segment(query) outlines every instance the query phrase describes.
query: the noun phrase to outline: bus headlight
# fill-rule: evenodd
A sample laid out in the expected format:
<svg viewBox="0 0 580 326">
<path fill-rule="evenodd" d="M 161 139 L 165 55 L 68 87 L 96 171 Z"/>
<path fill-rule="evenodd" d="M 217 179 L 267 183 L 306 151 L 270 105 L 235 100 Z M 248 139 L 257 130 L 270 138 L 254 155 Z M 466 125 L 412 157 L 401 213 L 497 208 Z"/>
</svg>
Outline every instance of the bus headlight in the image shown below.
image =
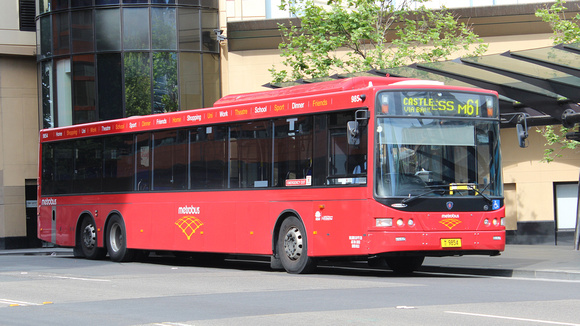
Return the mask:
<svg viewBox="0 0 580 326">
<path fill-rule="evenodd" d="M 392 227 L 393 225 L 393 219 L 391 218 L 377 218 L 376 221 L 376 226 L 379 227 Z"/>
</svg>

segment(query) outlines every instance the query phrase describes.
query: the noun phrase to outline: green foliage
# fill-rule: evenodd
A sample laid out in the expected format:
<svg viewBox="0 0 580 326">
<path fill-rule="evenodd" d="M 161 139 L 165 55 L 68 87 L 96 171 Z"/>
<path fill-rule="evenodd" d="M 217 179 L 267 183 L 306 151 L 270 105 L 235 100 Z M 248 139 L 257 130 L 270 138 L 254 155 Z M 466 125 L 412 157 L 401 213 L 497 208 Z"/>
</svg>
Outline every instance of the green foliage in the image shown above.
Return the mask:
<svg viewBox="0 0 580 326">
<path fill-rule="evenodd" d="M 565 0 L 557 0 L 549 7 L 540 8 L 536 12 L 536 16 L 542 18 L 543 21 L 549 23 L 552 28 L 554 34 L 553 38 L 554 44 L 563 43 L 573 43 L 580 42 L 580 14 L 576 14 L 574 17 L 568 18 L 566 14 Z M 545 138 L 546 142 L 545 146 L 553 146 L 544 150 L 544 157 L 541 161 L 549 163 L 562 156 L 561 152 L 567 149 L 575 149 L 580 143 L 575 141 L 565 139 L 565 134 L 573 130 L 561 126 L 559 132 L 555 131 L 553 126 L 546 126 L 536 130 Z"/>
<path fill-rule="evenodd" d="M 565 44 L 580 42 L 580 28 L 579 24 L 580 20 L 580 13 L 572 17 L 567 17 L 566 14 L 567 7 L 565 7 L 566 1 L 564 0 L 556 0 L 549 8 L 545 7 L 537 10 L 535 14 L 538 17 L 542 18 L 543 21 L 549 23 L 552 28 L 554 34 L 553 38 L 555 44 L 562 43 L 567 43 Z"/>
<path fill-rule="evenodd" d="M 549 125 L 535 130 L 539 133 L 547 140 L 544 146 L 551 146 L 544 150 L 544 156 L 542 162 L 550 163 L 556 159 L 562 157 L 562 151 L 567 150 L 572 150 L 576 148 L 580 143 L 576 141 L 566 139 L 565 136 L 567 132 L 577 131 L 577 128 L 570 129 L 563 126 L 561 126 L 558 132 L 554 130 L 554 126 Z"/>
<path fill-rule="evenodd" d="M 124 57 L 125 77 L 125 97 L 126 115 L 127 117 L 137 115 L 147 115 L 152 113 L 151 108 L 151 89 L 149 61 L 149 57 L 148 53 L 131 52 L 127 52 Z"/>
<path fill-rule="evenodd" d="M 281 9 L 287 9 L 302 20 L 300 25 L 278 25 L 284 40 L 279 46 L 284 65 L 290 70 L 269 69 L 275 83 L 304 78 L 316 78 L 330 75 L 334 73 L 349 73 L 394 67 L 418 61 L 434 61 L 446 59 L 455 52 L 463 50 L 470 55 L 480 55 L 488 48 L 472 30 L 470 26 L 459 22 L 458 18 L 444 8 L 435 11 L 426 8 L 423 3 L 430 0 L 406 0 L 402 1 L 386 0 L 329 0 L 327 5 L 318 5 L 312 0 L 283 0 Z"/>
<path fill-rule="evenodd" d="M 157 52 L 153 54 L 153 72 L 154 94 L 154 113 L 171 112 L 178 111 L 178 97 L 177 74 L 177 61 L 175 52 Z"/>
</svg>

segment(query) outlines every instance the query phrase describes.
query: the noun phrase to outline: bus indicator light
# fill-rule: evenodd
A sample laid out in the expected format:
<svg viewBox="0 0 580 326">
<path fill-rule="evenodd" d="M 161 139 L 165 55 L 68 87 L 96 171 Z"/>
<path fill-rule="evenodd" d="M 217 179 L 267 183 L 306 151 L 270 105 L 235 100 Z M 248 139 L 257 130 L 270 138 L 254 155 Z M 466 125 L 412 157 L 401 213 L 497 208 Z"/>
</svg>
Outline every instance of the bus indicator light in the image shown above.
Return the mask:
<svg viewBox="0 0 580 326">
<path fill-rule="evenodd" d="M 393 225 L 393 219 L 391 218 L 377 218 L 376 221 L 376 226 L 379 227 L 392 227 Z"/>
</svg>

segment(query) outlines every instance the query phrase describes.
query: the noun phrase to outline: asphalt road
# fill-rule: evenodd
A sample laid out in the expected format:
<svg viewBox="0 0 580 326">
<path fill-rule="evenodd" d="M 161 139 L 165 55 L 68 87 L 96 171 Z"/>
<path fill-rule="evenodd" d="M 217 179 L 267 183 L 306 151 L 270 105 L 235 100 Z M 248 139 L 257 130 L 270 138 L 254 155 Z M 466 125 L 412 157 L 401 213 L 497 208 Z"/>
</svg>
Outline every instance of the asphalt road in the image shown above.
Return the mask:
<svg viewBox="0 0 580 326">
<path fill-rule="evenodd" d="M 295 275 L 270 270 L 268 263 L 230 260 L 220 263 L 203 263 L 170 257 L 154 257 L 141 262 L 121 263 L 75 259 L 69 256 L 41 256 L 8 255 L 0 257 L 0 325 L 306 325 L 580 325 L 580 281 L 546 280 L 472 276 L 453 274 L 416 273 L 410 276 L 398 276 L 389 271 L 359 267 L 355 264 L 321 267 L 316 273 L 308 275 Z"/>
</svg>

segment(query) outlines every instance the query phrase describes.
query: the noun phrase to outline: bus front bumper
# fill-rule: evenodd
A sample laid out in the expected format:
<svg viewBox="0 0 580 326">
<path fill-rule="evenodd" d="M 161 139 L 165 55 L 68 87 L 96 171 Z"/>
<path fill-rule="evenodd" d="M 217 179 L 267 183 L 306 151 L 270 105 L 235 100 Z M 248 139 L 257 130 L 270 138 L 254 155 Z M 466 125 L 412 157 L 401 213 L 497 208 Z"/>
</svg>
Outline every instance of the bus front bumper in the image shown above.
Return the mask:
<svg viewBox="0 0 580 326">
<path fill-rule="evenodd" d="M 403 253 L 420 252 L 427 256 L 446 256 L 474 254 L 493 255 L 498 254 L 505 249 L 505 230 L 498 230 L 496 231 L 465 231 L 443 232 L 404 232 L 406 233 L 387 231 L 369 231 L 368 236 L 368 249 L 370 255 L 377 255 L 395 253 Z"/>
</svg>

